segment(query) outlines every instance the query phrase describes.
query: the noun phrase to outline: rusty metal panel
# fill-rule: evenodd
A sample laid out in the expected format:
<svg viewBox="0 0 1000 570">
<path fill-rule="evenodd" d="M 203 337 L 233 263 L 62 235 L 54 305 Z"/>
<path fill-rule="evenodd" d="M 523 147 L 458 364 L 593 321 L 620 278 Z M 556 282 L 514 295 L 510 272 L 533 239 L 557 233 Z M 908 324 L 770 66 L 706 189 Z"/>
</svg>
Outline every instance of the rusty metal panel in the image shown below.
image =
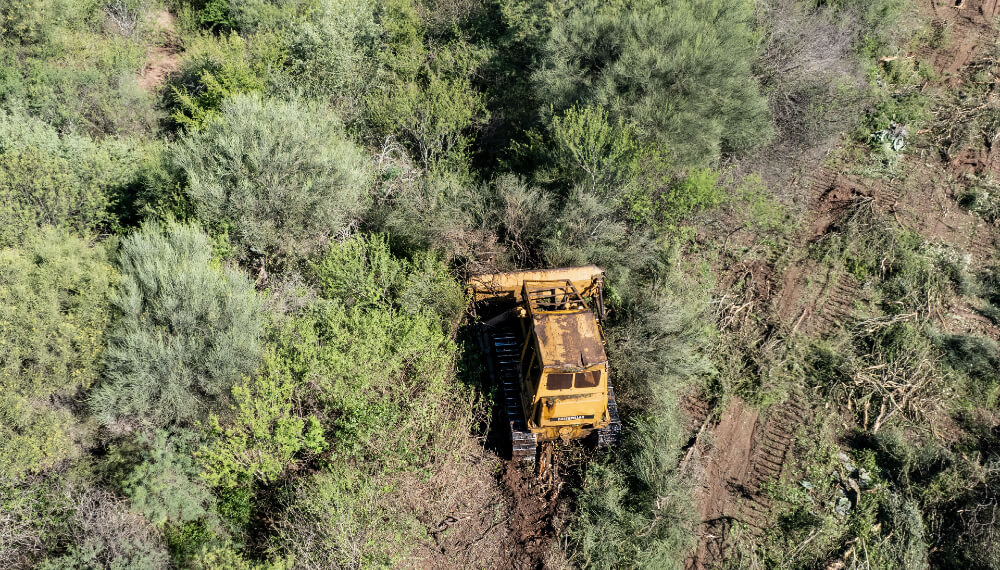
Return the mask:
<svg viewBox="0 0 1000 570">
<path fill-rule="evenodd" d="M 539 355 L 543 368 L 576 369 L 586 368 L 607 362 L 607 358 L 596 319 L 592 311 L 584 310 L 579 312 L 536 313 L 532 315 L 535 334 L 538 340 Z"/>
<path fill-rule="evenodd" d="M 509 297 L 519 302 L 525 301 L 521 298 L 523 282 L 528 281 L 545 281 L 566 280 L 570 281 L 580 294 L 585 297 L 596 295 L 596 288 L 603 279 L 603 270 L 595 265 L 555 269 L 520 271 L 477 275 L 470 278 L 467 283 L 467 291 L 475 302 L 494 297 Z"/>
</svg>

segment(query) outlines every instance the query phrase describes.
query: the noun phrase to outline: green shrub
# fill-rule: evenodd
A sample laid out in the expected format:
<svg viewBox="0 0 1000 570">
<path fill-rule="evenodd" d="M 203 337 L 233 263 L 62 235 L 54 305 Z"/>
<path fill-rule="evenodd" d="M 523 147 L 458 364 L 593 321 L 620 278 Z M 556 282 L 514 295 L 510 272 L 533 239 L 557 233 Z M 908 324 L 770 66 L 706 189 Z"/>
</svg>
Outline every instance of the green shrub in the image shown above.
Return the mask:
<svg viewBox="0 0 1000 570">
<path fill-rule="evenodd" d="M 214 497 L 199 479 L 197 466 L 192 455 L 192 439 L 188 434 L 157 431 L 154 435 L 141 438 L 145 458 L 121 483 L 126 495 L 131 501 L 133 510 L 142 514 L 155 525 L 162 527 L 168 523 L 176 525 L 197 521 L 213 515 Z"/>
<path fill-rule="evenodd" d="M 376 6 L 384 7 L 386 3 L 376 3 L 369 0 L 323 0 L 309 13 L 309 17 L 295 24 L 288 33 L 287 71 L 296 79 L 296 87 L 315 97 L 331 100 L 334 107 L 348 123 L 352 123 L 363 114 L 362 99 L 374 79 L 378 63 L 375 40 L 383 31 L 376 23 L 375 16 Z"/>
<path fill-rule="evenodd" d="M 532 76 L 542 102 L 560 112 L 578 103 L 610 108 L 614 116 L 623 117 L 635 124 L 643 138 L 669 147 L 679 166 L 702 166 L 716 161 L 722 152 L 745 151 L 768 141 L 773 130 L 766 101 L 753 78 L 751 66 L 758 52 L 755 37 L 753 4 L 744 0 L 672 0 L 665 3 L 647 0 L 611 4 L 587 0 L 578 0 L 556 17 L 542 51 L 540 67 Z"/>
<path fill-rule="evenodd" d="M 0 250 L 0 378 L 0 470 L 9 477 L 19 477 L 27 472 L 45 469 L 77 453 L 75 442 L 84 432 L 67 405 L 79 390 L 88 388 L 97 379 L 108 319 L 107 295 L 115 276 L 104 247 L 90 247 L 80 239 L 50 228 L 32 234 L 23 248 Z"/>
<path fill-rule="evenodd" d="M 323 296 L 330 299 L 338 299 L 350 307 L 377 309 L 395 307 L 409 314 L 428 312 L 438 315 L 444 322 L 448 331 L 465 310 L 465 301 L 462 291 L 448 272 L 448 268 L 429 252 L 420 253 L 413 261 L 395 258 L 390 251 L 387 236 L 356 236 L 332 245 L 326 254 L 314 267 Z"/>
<path fill-rule="evenodd" d="M 903 0 L 814 0 L 817 6 L 832 6 L 838 15 L 853 24 L 852 29 L 858 37 L 858 49 L 864 55 L 873 59 L 883 55 L 883 51 L 893 46 L 894 33 L 898 33 L 898 25 L 906 4 Z"/>
<path fill-rule="evenodd" d="M 286 514 L 280 519 L 275 543 L 282 553 L 292 554 L 297 562 L 324 566 L 345 564 L 365 566 L 389 564 L 421 539 L 413 516 L 398 508 L 401 493 L 418 493 L 418 487 L 398 485 L 401 474 L 415 470 L 436 470 L 435 463 L 448 453 L 451 430 L 469 430 L 467 408 L 457 418 L 452 403 L 465 400 L 449 384 L 455 353 L 454 344 L 443 334 L 436 319 L 386 309 L 348 310 L 330 301 L 316 307 L 283 336 L 278 354 L 295 373 L 298 402 L 312 401 L 330 445 L 318 474 L 294 484 L 296 491 Z M 316 540 L 300 541 L 301 533 L 310 533 Z"/>
<path fill-rule="evenodd" d="M 176 124 L 189 130 L 195 130 L 202 127 L 220 112 L 224 100 L 238 94 L 263 91 L 265 84 L 266 63 L 253 62 L 247 42 L 234 31 L 227 36 L 216 38 L 212 36 L 198 36 L 187 49 L 178 74 L 171 82 L 170 106 L 172 119 Z"/>
<path fill-rule="evenodd" d="M 443 77 L 437 74 L 431 74 L 424 84 L 409 82 L 395 85 L 386 91 L 376 92 L 368 98 L 369 120 L 380 139 L 394 134 L 404 141 L 427 169 L 444 160 L 460 165 L 464 163 L 469 140 L 468 133 L 471 128 L 485 123 L 489 116 L 483 96 L 472 87 L 468 77 Z"/>
<path fill-rule="evenodd" d="M 0 37 L 7 42 L 29 44 L 42 42 L 48 38 L 51 28 L 48 24 L 52 9 L 48 2 L 41 1 L 37 2 L 15 0 L 0 10 Z"/>
<path fill-rule="evenodd" d="M 273 362 L 277 369 L 254 384 L 269 389 L 248 390 L 236 424 L 222 427 L 234 443 L 246 439 L 250 450 L 223 465 L 224 446 L 211 459 L 207 473 L 223 484 L 239 481 L 269 481 L 282 472 L 289 481 L 285 512 L 277 520 L 272 553 L 293 556 L 297 564 L 324 566 L 382 566 L 399 563 L 414 546 L 424 540 L 424 531 L 413 510 L 400 507 L 403 495 L 431 510 L 439 508 L 424 482 L 444 469 L 466 469 L 452 462 L 466 442 L 476 405 L 468 393 L 454 384 L 456 345 L 442 328 L 442 313 L 427 309 L 428 301 L 406 301 L 459 290 L 438 261 L 403 261 L 390 255 L 384 237 L 357 237 L 331 247 L 331 252 L 314 267 L 323 297 L 295 319 L 288 320 L 277 335 Z M 311 465 L 307 476 L 292 477 L 307 472 L 296 466 Z M 314 540 L 299 540 L 307 532 Z"/>
<path fill-rule="evenodd" d="M 579 509 L 567 532 L 574 561 L 585 567 L 683 568 L 688 551 L 693 545 L 694 516 L 688 480 L 677 469 L 686 432 L 676 407 L 681 392 L 691 389 L 691 381 L 711 371 L 704 351 L 707 331 L 701 323 L 702 303 L 678 278 L 667 271 L 660 286 L 625 289 L 625 298 L 611 301 L 612 320 L 607 324 L 609 356 L 619 406 L 634 413 L 625 428 L 626 441 L 618 456 L 589 466 L 578 499 Z M 673 292 L 667 293 L 668 282 Z"/>
<path fill-rule="evenodd" d="M 248 378 L 232 389 L 236 413 L 222 425 L 219 418 L 213 415 L 210 420 L 210 441 L 198 454 L 204 478 L 210 485 L 237 492 L 240 486 L 255 483 L 269 483 L 303 455 L 319 453 L 327 447 L 319 420 L 313 414 L 302 418 L 296 407 L 295 389 L 298 385 L 288 364 L 273 353 L 265 353 L 263 370 L 259 376 Z"/>
<path fill-rule="evenodd" d="M 216 570 L 222 568 L 229 570 L 291 570 L 293 566 L 291 559 L 280 559 L 261 562 L 251 559 L 243 554 L 234 546 L 224 546 L 224 547 L 209 545 L 200 552 L 188 562 L 188 566 L 194 570 Z"/>
<path fill-rule="evenodd" d="M 633 126 L 623 123 L 621 118 L 612 122 L 604 108 L 586 107 L 580 108 L 573 106 L 560 115 L 553 117 L 550 126 L 551 145 L 545 145 L 552 150 L 534 147 L 532 153 L 551 155 L 551 160 L 557 170 L 554 174 L 545 177 L 555 180 L 561 179 L 581 183 L 587 182 L 594 188 L 613 188 L 629 182 L 638 168 L 639 148 Z"/>
<path fill-rule="evenodd" d="M 68 135 L 61 136 L 50 126 L 36 119 L 19 115 L 10 115 L 0 112 L 0 245 L 16 244 L 27 232 L 38 226 L 47 225 L 70 229 L 84 236 L 109 227 L 112 222 L 109 215 L 110 195 L 118 188 L 131 180 L 136 169 L 137 153 L 127 145 L 116 141 L 97 144 L 87 137 Z"/>
<path fill-rule="evenodd" d="M 212 249 L 208 238 L 198 228 L 173 223 L 163 226 L 148 224 L 139 232 L 124 239 L 118 258 L 122 281 L 111 300 L 117 312 L 104 358 L 105 380 L 90 396 L 93 413 L 106 425 L 123 419 L 128 424 L 161 426 L 198 420 L 229 400 L 229 390 L 240 377 L 255 371 L 259 359 L 262 328 L 261 303 L 246 276 L 235 270 L 218 268 L 211 259 Z"/>
<path fill-rule="evenodd" d="M 725 199 L 725 193 L 719 182 L 719 173 L 711 169 L 694 169 L 685 177 L 672 185 L 656 197 L 660 205 L 659 217 L 668 225 L 674 225 L 694 213 L 719 206 Z"/>
<path fill-rule="evenodd" d="M 354 469 L 339 469 L 332 472 L 320 472 L 297 484 L 287 513 L 278 523 L 273 543 L 275 549 L 294 558 L 297 565 L 320 568 L 388 568 L 402 564 L 405 553 L 413 543 L 421 530 L 418 522 L 391 497 L 393 489 L 376 474 L 368 475 Z M 311 540 L 303 541 L 302 536 L 310 536 Z"/>
<path fill-rule="evenodd" d="M 218 118 L 182 140 L 176 150 L 176 162 L 188 179 L 190 196 L 198 216 L 220 230 L 227 231 L 239 253 L 245 255 L 252 249 L 287 260 L 304 257 L 326 242 L 332 236 L 347 230 L 364 208 L 368 181 L 363 154 L 345 137 L 340 121 L 328 111 L 296 103 L 266 100 L 254 95 L 241 95 L 226 101 Z"/>
<path fill-rule="evenodd" d="M 34 115 L 57 127 L 62 132 L 78 132 L 93 135 L 147 133 L 156 126 L 157 115 L 154 98 L 139 87 L 134 75 L 143 67 L 147 53 L 144 39 L 135 33 L 136 13 L 134 9 L 117 25 L 103 2 L 69 2 L 62 0 L 39 0 L 35 2 L 8 2 L 0 11 L 0 21 L 21 28 L 24 36 L 14 37 L 0 28 L 0 42 L 6 45 L 0 53 L 0 108 Z M 126 3 L 116 1 L 114 8 Z"/>
</svg>

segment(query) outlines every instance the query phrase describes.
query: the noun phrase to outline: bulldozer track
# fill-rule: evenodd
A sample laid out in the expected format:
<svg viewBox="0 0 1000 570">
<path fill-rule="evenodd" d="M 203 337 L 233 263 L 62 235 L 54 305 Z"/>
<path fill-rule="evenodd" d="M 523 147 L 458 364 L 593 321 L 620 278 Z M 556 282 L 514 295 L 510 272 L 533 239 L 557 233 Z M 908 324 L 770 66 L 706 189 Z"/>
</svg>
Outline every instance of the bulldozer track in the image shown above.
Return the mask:
<svg viewBox="0 0 1000 570">
<path fill-rule="evenodd" d="M 698 396 L 693 394 L 687 394 L 682 397 L 680 403 L 681 408 L 688 418 L 687 431 L 692 433 L 697 431 L 709 416 L 711 410 L 709 402 Z"/>
<path fill-rule="evenodd" d="M 737 495 L 743 495 L 733 515 L 733 519 L 744 525 L 750 535 L 759 537 L 768 529 L 773 511 L 774 502 L 762 487 L 770 481 L 777 481 L 781 476 L 794 440 L 792 431 L 796 425 L 801 425 L 808 412 L 796 397 L 794 397 L 779 406 L 759 431 L 759 438 L 751 455 L 750 470 L 746 478 L 739 482 L 730 482 Z"/>
<path fill-rule="evenodd" d="M 608 406 L 610 423 L 607 428 L 597 430 L 598 438 L 597 442 L 599 447 L 606 447 L 619 444 L 621 437 L 622 429 L 614 390 L 609 381 L 608 390 Z"/>
<path fill-rule="evenodd" d="M 536 435 L 528 430 L 523 417 L 520 402 L 519 374 L 520 344 L 515 334 L 508 331 L 497 331 L 491 335 L 491 346 L 495 363 L 495 376 L 502 386 L 505 412 L 511 440 L 511 459 L 517 461 L 535 461 L 537 450 Z"/>
<path fill-rule="evenodd" d="M 811 203 L 808 205 L 811 209 L 819 202 L 827 191 L 834 187 L 840 174 L 826 168 L 819 168 L 805 180 L 802 186 L 807 189 L 806 194 Z"/>
<path fill-rule="evenodd" d="M 983 261 L 991 259 L 996 256 L 998 248 L 993 235 L 987 231 L 980 231 L 978 227 L 977 230 L 971 238 L 969 243 L 965 249 L 970 253 L 972 257 L 978 261 Z"/>
<path fill-rule="evenodd" d="M 860 295 L 860 284 L 852 275 L 839 275 L 836 282 L 831 288 L 829 294 L 816 300 L 815 307 L 810 318 L 804 323 L 803 332 L 812 335 L 828 333 L 842 326 L 850 317 L 854 310 L 854 304 Z"/>
</svg>

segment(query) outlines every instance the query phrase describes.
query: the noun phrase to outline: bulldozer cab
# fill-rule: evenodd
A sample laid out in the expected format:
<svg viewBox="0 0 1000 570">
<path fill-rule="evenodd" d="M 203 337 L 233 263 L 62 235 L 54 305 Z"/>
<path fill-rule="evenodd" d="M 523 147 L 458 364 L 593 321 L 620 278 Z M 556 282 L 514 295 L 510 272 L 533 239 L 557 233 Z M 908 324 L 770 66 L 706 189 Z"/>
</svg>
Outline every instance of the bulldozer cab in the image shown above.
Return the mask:
<svg viewBox="0 0 1000 570">
<path fill-rule="evenodd" d="M 607 422 L 606 414 L 608 361 L 604 347 L 604 336 L 602 328 L 588 304 L 570 280 L 533 280 L 524 282 L 522 296 L 526 301 L 526 313 L 522 319 L 525 342 L 521 363 L 523 403 L 530 428 L 555 427 L 589 423 L 603 424 Z M 561 436 L 574 436 L 566 430 L 559 430 Z"/>
</svg>

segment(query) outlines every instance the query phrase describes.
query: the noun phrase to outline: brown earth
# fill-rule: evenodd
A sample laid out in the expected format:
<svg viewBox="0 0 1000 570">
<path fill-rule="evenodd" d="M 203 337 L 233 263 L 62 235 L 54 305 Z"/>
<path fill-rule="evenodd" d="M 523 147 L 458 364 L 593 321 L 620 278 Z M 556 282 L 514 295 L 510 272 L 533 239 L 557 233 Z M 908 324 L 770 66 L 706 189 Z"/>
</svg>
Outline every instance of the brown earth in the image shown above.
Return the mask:
<svg viewBox="0 0 1000 570">
<path fill-rule="evenodd" d="M 179 53 L 181 49 L 181 44 L 175 28 L 175 17 L 168 11 L 164 9 L 153 13 L 153 22 L 157 43 L 149 47 L 147 51 L 147 60 L 143 70 L 139 73 L 138 83 L 141 88 L 147 91 L 152 91 L 162 84 L 167 77 L 178 69 Z"/>
<path fill-rule="evenodd" d="M 505 567 L 515 570 L 532 570 L 544 568 L 551 552 L 556 535 L 553 523 L 559 496 L 559 483 L 544 481 L 536 476 L 531 468 L 508 461 L 504 465 L 502 475 L 502 485 L 511 502 L 511 510 L 509 526 L 510 536 Z"/>
</svg>

